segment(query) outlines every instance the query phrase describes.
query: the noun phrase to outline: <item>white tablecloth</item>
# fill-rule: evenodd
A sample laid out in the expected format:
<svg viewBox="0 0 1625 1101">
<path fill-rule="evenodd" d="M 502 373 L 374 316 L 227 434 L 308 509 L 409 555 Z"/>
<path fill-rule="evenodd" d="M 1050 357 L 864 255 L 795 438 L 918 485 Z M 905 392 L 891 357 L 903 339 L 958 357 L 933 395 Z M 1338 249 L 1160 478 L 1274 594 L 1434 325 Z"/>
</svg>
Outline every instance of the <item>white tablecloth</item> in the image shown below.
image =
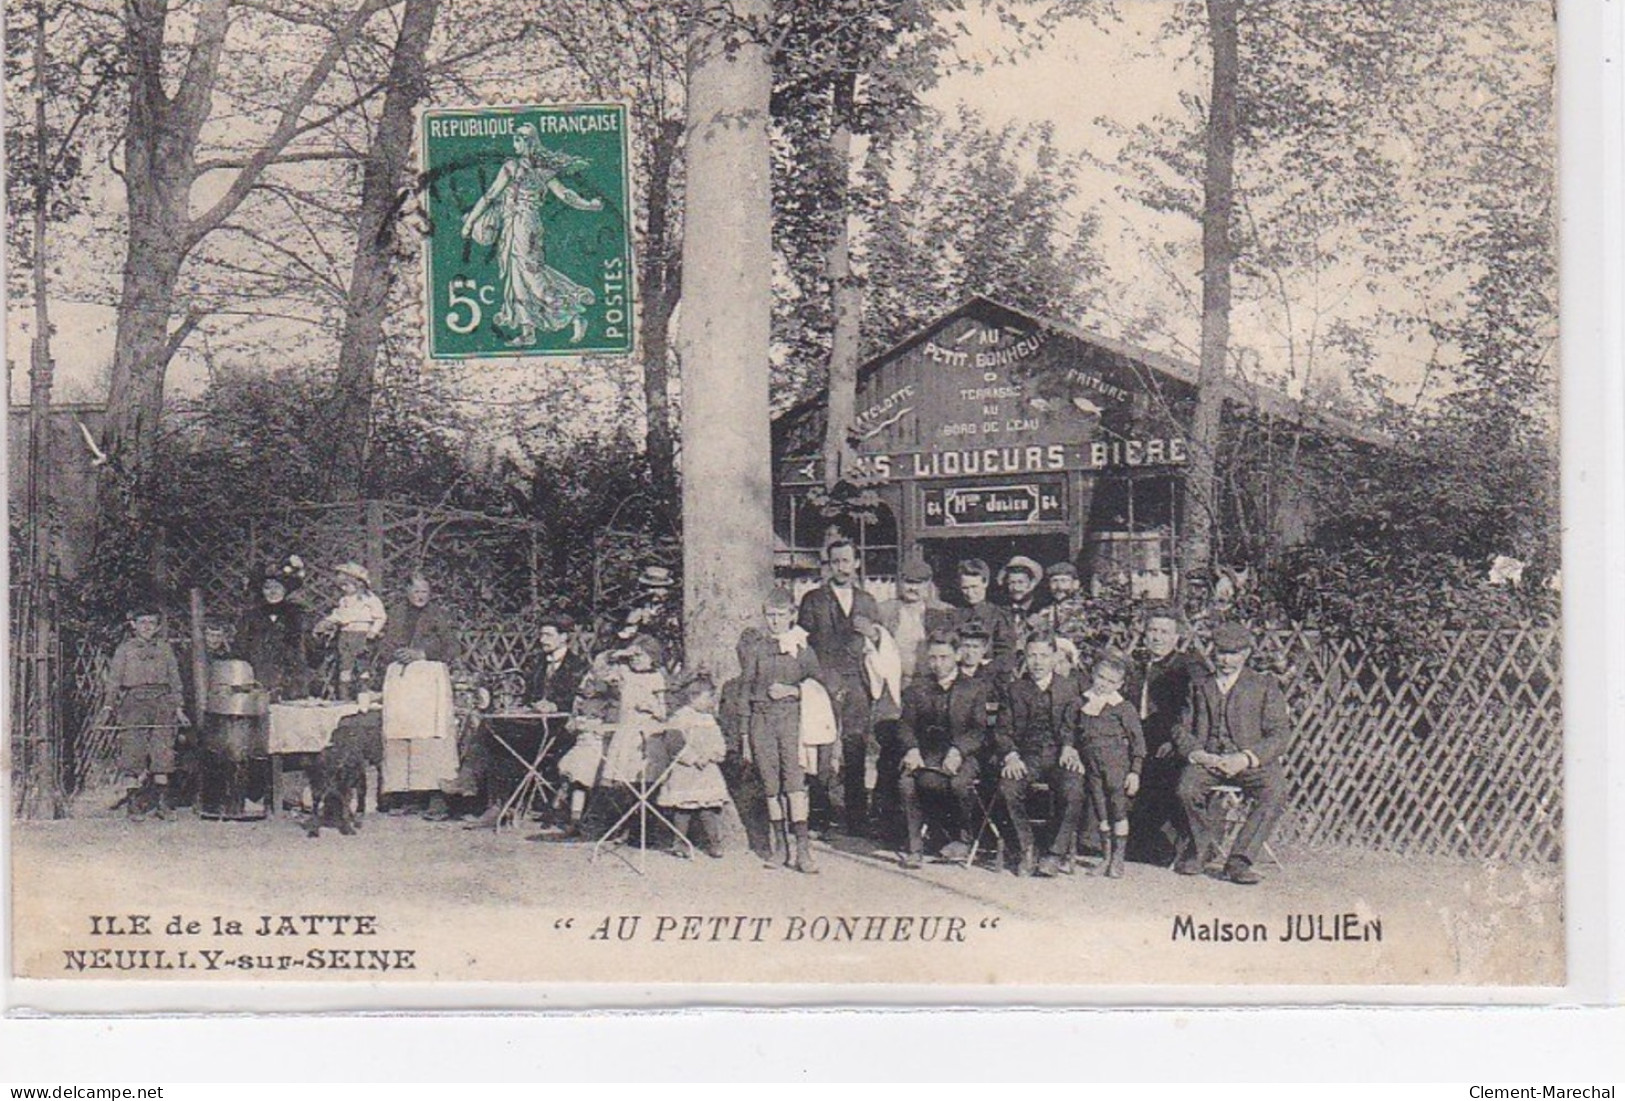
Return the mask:
<svg viewBox="0 0 1625 1101">
<path fill-rule="evenodd" d="M 272 754 L 301 753 L 318 753 L 326 748 L 340 720 L 362 710 L 358 703 L 350 702 L 310 700 L 271 704 L 269 710 L 268 735 L 268 752 Z"/>
</svg>

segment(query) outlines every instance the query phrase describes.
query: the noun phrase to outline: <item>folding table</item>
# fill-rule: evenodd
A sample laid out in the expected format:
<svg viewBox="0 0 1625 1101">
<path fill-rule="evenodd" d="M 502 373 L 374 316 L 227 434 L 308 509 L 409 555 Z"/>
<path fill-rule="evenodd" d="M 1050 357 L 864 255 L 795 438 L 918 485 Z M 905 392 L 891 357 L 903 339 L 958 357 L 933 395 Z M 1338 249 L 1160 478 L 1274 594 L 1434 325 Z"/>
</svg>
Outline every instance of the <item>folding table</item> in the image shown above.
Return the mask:
<svg viewBox="0 0 1625 1101">
<path fill-rule="evenodd" d="M 503 803 L 494 826 L 500 832 L 505 822 L 517 827 L 529 817 L 538 799 L 548 803 L 557 793 L 557 786 L 546 778 L 542 770 L 544 761 L 559 741 L 558 731 L 569 716 L 563 712 L 526 709 L 512 709 L 484 714 L 482 718 L 493 741 L 521 765 L 525 773 L 514 790 Z M 501 730 L 498 723 L 540 724 L 541 734 L 536 750 L 528 759 Z"/>
</svg>

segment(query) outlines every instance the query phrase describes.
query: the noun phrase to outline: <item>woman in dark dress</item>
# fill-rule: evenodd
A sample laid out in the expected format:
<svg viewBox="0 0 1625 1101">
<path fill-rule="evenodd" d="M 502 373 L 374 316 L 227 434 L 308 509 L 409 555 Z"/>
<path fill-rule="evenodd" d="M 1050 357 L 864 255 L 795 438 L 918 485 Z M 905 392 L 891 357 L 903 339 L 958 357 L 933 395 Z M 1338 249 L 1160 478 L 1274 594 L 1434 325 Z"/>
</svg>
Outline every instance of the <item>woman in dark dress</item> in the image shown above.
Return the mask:
<svg viewBox="0 0 1625 1101">
<path fill-rule="evenodd" d="M 303 585 L 304 571 L 297 558 L 290 558 L 288 562 L 268 568 L 262 576 L 257 601 L 238 621 L 233 650 L 236 655 L 251 665 L 258 683 L 269 692 L 272 700 L 303 698 L 308 693 L 310 676 L 304 608 L 290 598 Z"/>
</svg>

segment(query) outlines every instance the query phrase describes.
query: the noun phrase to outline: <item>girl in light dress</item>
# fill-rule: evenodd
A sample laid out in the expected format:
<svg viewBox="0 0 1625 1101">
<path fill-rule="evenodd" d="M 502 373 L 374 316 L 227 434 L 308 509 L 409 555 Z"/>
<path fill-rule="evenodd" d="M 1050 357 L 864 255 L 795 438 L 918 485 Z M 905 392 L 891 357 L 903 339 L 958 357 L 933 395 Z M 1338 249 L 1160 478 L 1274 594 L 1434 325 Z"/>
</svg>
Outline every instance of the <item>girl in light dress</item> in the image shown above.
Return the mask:
<svg viewBox="0 0 1625 1101">
<path fill-rule="evenodd" d="M 681 736 L 682 744 L 657 799 L 658 805 L 668 810 L 679 839 L 674 845 L 673 854 L 686 859 L 691 850 L 681 839 L 687 837 L 692 816 L 697 815 L 702 828 L 701 851 L 714 858 L 722 857 L 722 807 L 728 800 L 727 786 L 720 765 L 726 755 L 726 743 L 715 714 L 717 706 L 717 690 L 709 675 L 697 674 L 682 685 L 679 695 L 683 702 L 667 721 L 667 728 Z"/>
</svg>

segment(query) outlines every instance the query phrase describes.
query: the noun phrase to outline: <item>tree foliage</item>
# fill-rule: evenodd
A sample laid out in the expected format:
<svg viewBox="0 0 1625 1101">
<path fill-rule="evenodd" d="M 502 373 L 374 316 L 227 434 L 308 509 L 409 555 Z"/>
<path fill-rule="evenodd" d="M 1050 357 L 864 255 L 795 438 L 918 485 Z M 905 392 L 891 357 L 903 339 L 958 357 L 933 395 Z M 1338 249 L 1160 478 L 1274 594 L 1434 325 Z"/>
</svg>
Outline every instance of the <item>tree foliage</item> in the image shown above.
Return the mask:
<svg viewBox="0 0 1625 1101">
<path fill-rule="evenodd" d="M 1076 213 L 1078 157 L 1059 150 L 1050 124 L 989 126 L 978 112 L 964 107 L 952 118 L 929 120 L 911 133 L 894 137 L 872 155 L 865 172 L 862 217 L 867 229 L 861 262 L 866 277 L 865 344 L 872 351 L 884 348 L 972 294 L 985 294 L 1017 308 L 1060 318 L 1075 317 L 1086 309 L 1097 290 L 1101 264 L 1091 245 L 1098 221 L 1090 212 Z"/>
</svg>

